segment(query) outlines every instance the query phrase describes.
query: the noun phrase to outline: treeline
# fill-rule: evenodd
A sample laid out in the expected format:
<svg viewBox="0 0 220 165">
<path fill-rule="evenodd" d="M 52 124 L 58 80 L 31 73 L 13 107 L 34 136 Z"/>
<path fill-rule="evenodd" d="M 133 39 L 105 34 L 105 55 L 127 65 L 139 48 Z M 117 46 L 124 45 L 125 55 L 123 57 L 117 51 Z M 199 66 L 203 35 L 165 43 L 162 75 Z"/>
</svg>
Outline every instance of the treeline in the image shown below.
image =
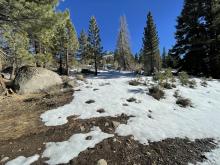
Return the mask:
<svg viewBox="0 0 220 165">
<path fill-rule="evenodd" d="M 152 14 L 149 12 L 144 30 L 142 47 L 139 53 L 135 55 L 132 54 L 129 38 L 129 32 L 125 16 L 120 17 L 120 26 L 116 43 L 116 48 L 114 52 L 110 53 L 106 53 L 103 49 L 101 42 L 100 31 L 95 17 L 90 18 L 88 31 L 82 30 L 78 39 L 73 23 L 70 21 L 70 15 L 69 11 L 60 12 L 56 10 L 59 0 L 21 0 L 15 1 L 1 0 L 0 7 L 0 32 L 1 36 L 0 43 L 1 48 L 8 56 L 11 66 L 13 65 L 12 78 L 16 69 L 22 65 L 31 64 L 43 67 L 56 66 L 61 74 L 69 74 L 69 65 L 73 65 L 78 62 L 83 65 L 89 65 L 94 67 L 96 76 L 99 68 L 107 63 L 112 65 L 115 69 L 124 70 L 144 70 L 145 75 L 151 75 L 159 71 L 163 68 L 171 67 L 180 71 L 184 70 L 193 75 L 211 76 L 215 78 L 220 78 L 220 12 L 220 4 L 219 0 L 185 0 L 183 10 L 177 20 L 176 43 L 171 50 L 167 53 L 165 47 L 161 55 L 159 48 L 159 38 Z"/>
</svg>

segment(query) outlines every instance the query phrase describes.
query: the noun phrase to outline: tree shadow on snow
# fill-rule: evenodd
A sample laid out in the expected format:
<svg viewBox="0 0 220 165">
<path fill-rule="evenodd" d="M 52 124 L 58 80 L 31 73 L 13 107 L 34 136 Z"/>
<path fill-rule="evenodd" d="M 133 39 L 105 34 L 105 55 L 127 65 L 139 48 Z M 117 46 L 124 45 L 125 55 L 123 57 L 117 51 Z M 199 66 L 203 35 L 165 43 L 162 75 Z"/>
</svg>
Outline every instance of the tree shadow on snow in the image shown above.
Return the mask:
<svg viewBox="0 0 220 165">
<path fill-rule="evenodd" d="M 127 72 L 111 71 L 107 71 L 105 72 L 101 72 L 97 75 L 99 76 L 94 77 L 90 77 L 88 78 L 95 79 L 110 79 L 125 78 L 129 78 L 129 77 L 131 78 L 135 76 L 135 74 L 131 72 Z"/>
<path fill-rule="evenodd" d="M 130 93 L 137 94 L 139 93 L 144 94 L 145 93 L 144 89 L 140 88 L 136 88 L 138 89 L 128 89 L 129 94 Z"/>
</svg>

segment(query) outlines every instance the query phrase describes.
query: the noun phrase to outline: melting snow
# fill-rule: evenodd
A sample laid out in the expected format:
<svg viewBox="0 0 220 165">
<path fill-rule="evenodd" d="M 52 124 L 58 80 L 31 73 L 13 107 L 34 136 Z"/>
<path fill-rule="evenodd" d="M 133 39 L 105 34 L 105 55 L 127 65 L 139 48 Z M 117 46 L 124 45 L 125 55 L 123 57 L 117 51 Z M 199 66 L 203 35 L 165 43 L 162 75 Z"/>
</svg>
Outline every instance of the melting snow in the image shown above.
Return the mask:
<svg viewBox="0 0 220 165">
<path fill-rule="evenodd" d="M 49 160 L 45 162 L 51 165 L 63 163 L 67 163 L 72 159 L 78 156 L 79 153 L 87 149 L 88 148 L 92 148 L 97 144 L 104 140 L 105 139 L 113 136 L 114 135 L 107 134 L 102 132 L 99 127 L 94 127 L 92 131 L 86 134 L 76 134 L 71 137 L 70 138 L 68 141 L 60 142 L 51 142 L 46 144 L 46 149 L 44 152 L 42 157 L 46 157 L 50 159 Z M 90 140 L 86 140 L 86 136 L 87 137 L 90 136 L 93 138 Z"/>
<path fill-rule="evenodd" d="M 6 163 L 6 165 L 29 165 L 38 160 L 40 156 L 39 155 L 35 155 L 27 158 L 22 156 L 17 157 L 17 158 Z"/>
<path fill-rule="evenodd" d="M 219 144 L 219 148 L 216 149 L 211 152 L 205 154 L 205 155 L 208 159 L 208 160 L 202 163 L 198 163 L 198 165 L 220 165 L 220 146 Z"/>
<path fill-rule="evenodd" d="M 182 138 L 188 137 L 192 140 L 196 139 L 209 138 L 220 139 L 220 84 L 217 80 L 209 81 L 208 83 L 208 87 L 201 87 L 199 79 L 195 79 L 198 85 L 194 90 L 188 87 L 184 87 L 177 84 L 177 88 L 169 90 L 165 90 L 165 99 L 158 101 L 146 94 L 148 92 L 146 86 L 131 86 L 127 83 L 134 77 L 129 73 L 107 72 L 102 72 L 99 77 L 88 79 L 88 83 L 81 86 L 81 91 L 75 92 L 73 101 L 69 104 L 59 108 L 45 112 L 41 117 L 46 126 L 53 126 L 62 125 L 68 122 L 67 117 L 75 115 L 80 117 L 77 118 L 84 119 L 105 116 L 117 116 L 123 113 L 134 116 L 133 118 L 130 118 L 127 124 L 123 124 L 118 127 L 116 131 L 121 136 L 133 135 L 135 139 L 143 144 L 147 144 L 149 140 L 152 141 L 160 141 L 167 138 L 173 138 L 177 137 Z M 51 157 L 50 163 L 62 161 L 67 161 L 71 158 L 65 154 L 59 158 L 57 154 L 70 151 L 69 150 L 60 146 L 69 146 L 71 140 L 61 143 L 52 143 L 48 144 L 47 149 L 43 155 Z M 182 108 L 175 104 L 176 99 L 173 95 L 177 89 L 180 91 L 181 96 L 188 98 L 192 101 L 194 107 Z M 127 103 L 126 99 L 133 97 L 141 101 L 138 103 Z M 71 147 L 75 153 L 70 157 L 77 155 L 78 151 L 77 146 Z M 96 111 L 102 107 L 106 112 L 101 114 Z M 92 104 L 86 104 L 85 102 L 92 99 L 96 102 Z M 220 154 L 217 149 L 213 154 L 220 158 Z M 80 139 L 84 139 L 85 135 L 77 135 Z M 123 106 L 123 102 L 129 104 L 129 106 Z M 52 148 L 56 150 L 56 152 L 50 152 Z M 83 140 L 83 146 L 86 145 L 85 140 Z M 215 156 L 209 155 L 210 159 Z M 143 77 L 143 79 L 150 79 L 147 77 Z M 147 117 L 151 114 L 152 118 Z M 92 89 L 100 89 L 95 91 Z M 150 114 L 149 110 L 153 111 Z M 101 134 L 104 133 L 97 131 Z"/>
</svg>

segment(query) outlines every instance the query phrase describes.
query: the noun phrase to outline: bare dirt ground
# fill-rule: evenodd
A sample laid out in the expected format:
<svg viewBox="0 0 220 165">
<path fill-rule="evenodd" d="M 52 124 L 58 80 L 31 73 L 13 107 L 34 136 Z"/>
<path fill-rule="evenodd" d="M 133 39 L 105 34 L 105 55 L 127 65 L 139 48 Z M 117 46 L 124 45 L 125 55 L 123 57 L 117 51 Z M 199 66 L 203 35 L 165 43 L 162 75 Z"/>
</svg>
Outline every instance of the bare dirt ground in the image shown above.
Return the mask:
<svg viewBox="0 0 220 165">
<path fill-rule="evenodd" d="M 159 164 L 163 165 L 172 164 L 178 164 L 183 165 L 205 160 L 204 152 L 208 152 L 216 147 L 212 139 L 203 139 L 192 142 L 187 139 L 169 139 L 159 142 L 151 142 L 146 146 L 139 143 L 131 136 L 125 137 L 120 137 L 115 134 L 115 128 L 113 120 L 122 124 L 126 124 L 128 119 L 133 116 L 127 116 L 123 114 L 117 117 L 104 117 L 85 120 L 80 120 L 73 116 L 69 118 L 69 122 L 65 125 L 53 127 L 46 127 L 41 121 L 40 116 L 43 112 L 69 103 L 73 98 L 73 91 L 70 90 L 65 92 L 49 94 L 47 93 L 43 94 L 22 96 L 16 95 L 9 97 L 0 98 L 0 160 L 8 156 L 10 160 L 20 156 L 28 157 L 37 154 L 41 155 L 44 151 L 46 142 L 55 142 L 64 141 L 70 138 L 73 134 L 80 133 L 88 133 L 93 126 L 99 126 L 103 132 L 110 133 L 116 135 L 112 138 L 109 138 L 98 144 L 92 149 L 88 149 L 80 154 L 77 158 L 73 159 L 69 164 L 86 165 L 95 165 L 99 159 L 104 159 L 111 165 L 125 165 L 129 164 L 154 165 Z M 45 158 L 44 160 L 40 158 L 35 164 L 39 165 L 44 164 Z M 0 162 L 0 164 L 4 164 L 6 162 Z M 103 110 L 99 110 L 101 114 Z"/>
</svg>

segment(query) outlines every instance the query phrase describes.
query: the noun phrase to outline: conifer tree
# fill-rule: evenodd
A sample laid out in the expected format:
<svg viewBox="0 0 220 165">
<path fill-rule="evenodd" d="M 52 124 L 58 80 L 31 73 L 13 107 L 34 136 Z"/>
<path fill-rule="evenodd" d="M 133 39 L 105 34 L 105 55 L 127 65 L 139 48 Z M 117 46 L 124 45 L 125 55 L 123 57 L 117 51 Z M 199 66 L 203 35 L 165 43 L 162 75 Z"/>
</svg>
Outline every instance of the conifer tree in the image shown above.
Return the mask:
<svg viewBox="0 0 220 165">
<path fill-rule="evenodd" d="M 197 75 L 202 73 L 206 75 L 209 71 L 208 61 L 210 60 L 209 53 L 209 45 L 207 42 L 208 38 L 209 40 L 209 35 L 207 32 L 207 13 L 210 13 L 209 9 L 207 7 L 207 2 L 209 1 L 203 0 L 185 0 L 184 5 L 184 7 L 180 15 L 177 20 L 177 24 L 176 29 L 177 27 L 176 36 L 176 44 L 173 48 L 171 53 L 178 57 L 181 61 L 181 66 L 180 67 L 185 70 L 192 74 L 193 74 Z"/>
<path fill-rule="evenodd" d="M 166 49 L 164 46 L 162 56 L 162 67 L 165 68 L 167 67 L 166 60 L 167 56 Z"/>
<path fill-rule="evenodd" d="M 210 25 L 209 30 L 211 34 L 210 41 L 210 65 L 211 75 L 215 78 L 220 78 L 220 1 L 218 0 L 212 0 L 210 6 L 211 4 L 211 11 L 210 13 L 212 14 L 210 18 L 211 19 L 210 22 L 211 22 Z"/>
<path fill-rule="evenodd" d="M 133 58 L 132 55 L 129 40 L 129 34 L 127 25 L 126 18 L 127 17 L 124 16 L 120 17 L 120 27 L 117 42 L 115 53 L 115 59 L 118 63 L 119 67 L 124 70 L 126 70 L 131 69 L 131 65 L 130 67 Z"/>
<path fill-rule="evenodd" d="M 5 41 L 4 45 L 7 46 L 7 53 L 8 53 L 10 58 L 8 59 L 10 62 L 12 66 L 12 72 L 10 76 L 10 80 L 14 78 L 16 69 L 23 64 L 28 61 L 32 59 L 29 52 L 28 53 L 29 39 L 27 33 L 23 32 L 22 33 L 17 31 L 13 26 L 5 25 L 4 26 L 2 30 L 3 30 L 3 38 L 1 38 Z"/>
<path fill-rule="evenodd" d="M 82 63 L 85 64 L 87 63 L 89 53 L 88 50 L 88 37 L 85 31 L 83 29 L 81 32 L 78 41 L 79 39 L 79 47 L 78 54 L 80 58 Z"/>
<path fill-rule="evenodd" d="M 159 40 L 157 32 L 155 22 L 154 24 L 153 18 L 151 12 L 149 12 L 147 18 L 147 24 L 144 30 L 143 47 L 144 68 L 144 70 L 146 75 L 150 75 L 157 71 L 159 71 L 161 68 L 161 59 L 159 49 Z"/>
<path fill-rule="evenodd" d="M 98 69 L 100 64 L 100 62 L 102 58 L 102 49 L 103 49 L 101 45 L 100 31 L 95 18 L 93 15 L 90 20 L 89 25 L 88 37 L 90 57 L 94 62 L 95 71 L 95 75 L 99 74 L 98 73 Z"/>
</svg>

